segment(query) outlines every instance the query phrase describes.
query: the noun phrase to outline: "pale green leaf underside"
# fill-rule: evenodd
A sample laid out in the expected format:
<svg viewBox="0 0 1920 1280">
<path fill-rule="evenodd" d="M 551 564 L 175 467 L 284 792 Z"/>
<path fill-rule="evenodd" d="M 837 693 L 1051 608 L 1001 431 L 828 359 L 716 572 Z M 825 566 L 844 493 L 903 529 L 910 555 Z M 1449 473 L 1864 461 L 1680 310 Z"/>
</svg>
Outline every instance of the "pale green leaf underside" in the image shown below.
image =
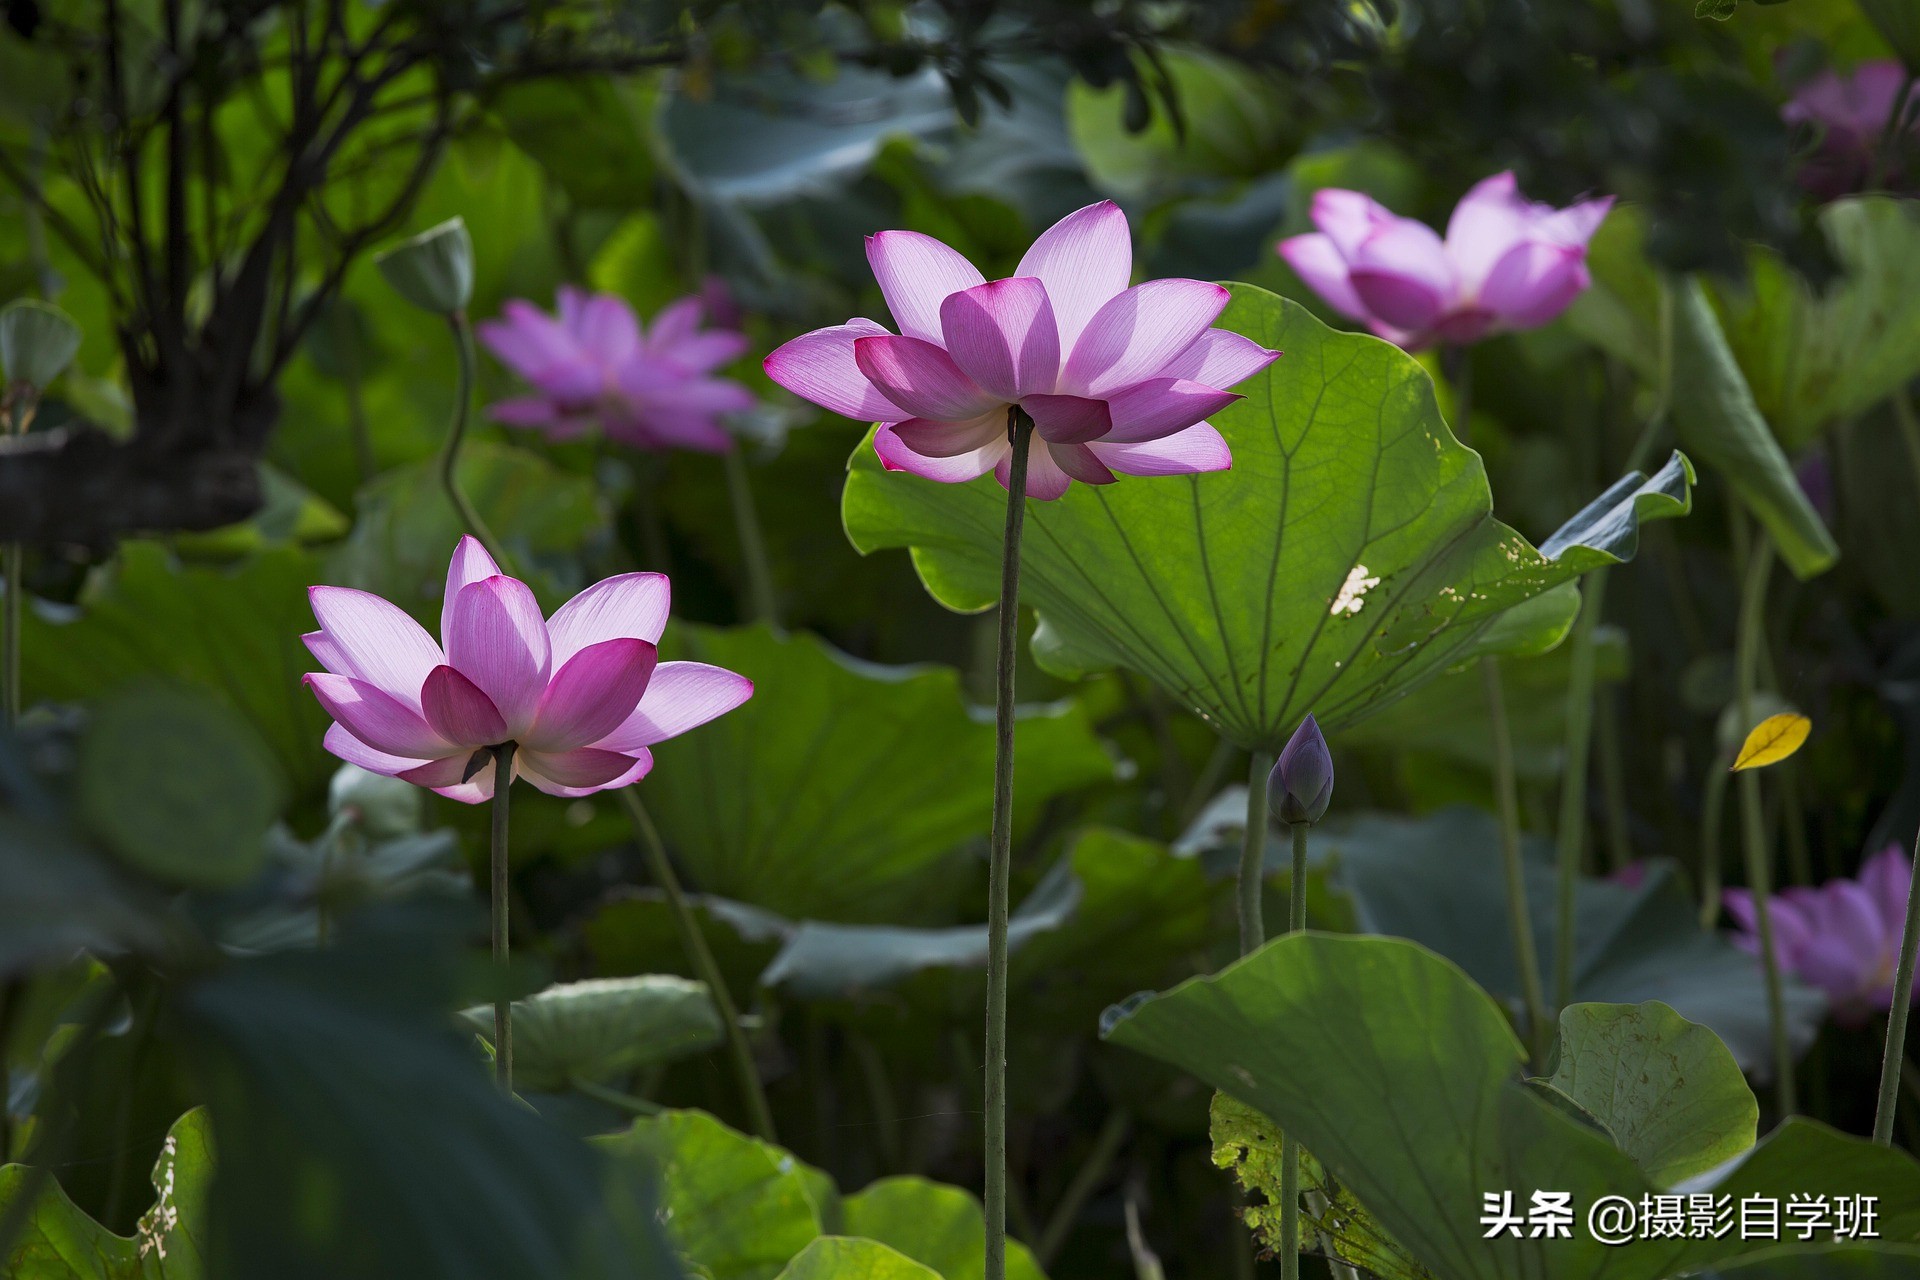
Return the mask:
<svg viewBox="0 0 1920 1280">
<path fill-rule="evenodd" d="M 1548 1083 L 1598 1121 L 1656 1185 L 1667 1186 L 1710 1170 L 1753 1146 L 1758 1119 L 1757 1103 L 1728 1047 L 1707 1027 L 1686 1020 L 1664 1003 L 1650 1001 L 1637 1005 L 1586 1003 L 1570 1005 L 1561 1012 L 1559 1059 Z"/>
<path fill-rule="evenodd" d="M 1297 305 L 1252 286 L 1236 285 L 1220 324 L 1287 353 L 1264 373 L 1236 387 L 1246 397 L 1211 418 L 1234 452 L 1231 471 L 1197 477 L 1125 478 L 1110 486 L 1075 485 L 1061 500 L 1028 504 L 1021 592 L 1043 621 L 1035 656 L 1063 674 L 1120 665 L 1153 679 L 1241 746 L 1276 748 L 1309 710 L 1329 729 L 1358 719 L 1441 671 L 1491 647 L 1536 651 L 1557 639 L 1571 617 L 1565 597 L 1494 634 L 1494 621 L 1593 567 L 1630 558 L 1638 521 L 1686 512 L 1692 469 L 1678 456 L 1651 481 L 1614 487 L 1604 509 L 1588 508 L 1552 559 L 1494 518 L 1481 458 L 1455 440 L 1437 409 L 1431 379 L 1409 355 L 1376 338 L 1330 330 Z M 990 477 L 953 486 L 885 470 L 865 443 L 852 458 L 842 511 L 850 539 L 861 552 L 905 546 L 930 593 L 955 610 L 983 610 L 996 600 L 1005 494 Z"/>
</svg>

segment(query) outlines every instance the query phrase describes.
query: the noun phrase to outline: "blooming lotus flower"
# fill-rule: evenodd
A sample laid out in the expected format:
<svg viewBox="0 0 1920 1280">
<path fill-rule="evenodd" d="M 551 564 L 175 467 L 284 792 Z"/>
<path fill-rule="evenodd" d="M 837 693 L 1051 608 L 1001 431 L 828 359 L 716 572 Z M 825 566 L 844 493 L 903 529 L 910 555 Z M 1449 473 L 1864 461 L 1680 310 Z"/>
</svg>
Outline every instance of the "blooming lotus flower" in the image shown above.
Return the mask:
<svg viewBox="0 0 1920 1280">
<path fill-rule="evenodd" d="M 323 741 L 330 753 L 373 772 L 398 777 L 465 803 L 479 803 L 493 794 L 493 772 L 477 754 L 512 741 L 514 773 L 548 794 L 575 797 L 635 782 L 651 769 L 650 747 L 744 703 L 754 688 L 744 676 L 696 661 L 657 663 L 656 643 L 668 618 L 669 582 L 661 573 L 629 573 L 598 582 L 544 620 L 533 594 L 522 582 L 504 575 L 474 537 L 464 537 L 449 566 L 441 620 L 443 648 L 400 608 L 368 592 L 322 585 L 309 589 L 320 630 L 302 638 L 327 671 L 303 677 L 334 722 Z"/>
<path fill-rule="evenodd" d="M 739 383 L 708 375 L 746 351 L 747 338 L 727 328 L 701 328 L 705 307 L 699 297 L 686 297 L 664 308 L 645 329 L 629 306 L 618 297 L 560 288 L 557 319 L 522 299 L 506 302 L 502 319 L 477 325 L 478 336 L 502 362 L 531 384 L 536 394 L 502 401 L 490 407 L 489 415 L 508 425 L 536 429 L 555 441 L 576 438 L 598 425 L 614 440 L 650 451 L 683 448 L 712 453 L 729 452 L 734 441 L 718 420 L 720 415 L 752 409 L 755 397 Z"/>
<path fill-rule="evenodd" d="M 1320 231 L 1284 239 L 1276 249 L 1300 277 L 1340 313 L 1366 323 L 1374 333 L 1410 351 L 1438 343 L 1463 346 L 1500 331 L 1534 328 L 1554 320 L 1592 282 L 1585 263 L 1587 244 L 1611 207 L 1612 197 L 1582 202 L 1561 210 L 1525 200 L 1509 171 L 1484 180 L 1471 189 L 1454 210 L 1444 239 L 1421 221 L 1398 217 L 1362 193 L 1328 188 L 1315 194 L 1311 217 Z"/>
<path fill-rule="evenodd" d="M 1780 967 L 1827 994 L 1835 1022 L 1845 1026 L 1861 1026 L 1875 1013 L 1892 1008 L 1893 982 L 1913 867 L 1899 847 L 1890 847 L 1867 860 L 1857 880 L 1838 878 L 1816 888 L 1790 887 L 1769 897 L 1769 914 Z M 1730 889 L 1723 892 L 1723 903 L 1743 931 L 1734 939 L 1742 948 L 1757 955 L 1759 947 L 1752 897 L 1746 890 Z"/>
<path fill-rule="evenodd" d="M 1812 126 L 1820 132 L 1817 149 L 1800 170 L 1800 183 L 1819 198 L 1830 199 L 1863 188 L 1870 179 L 1883 136 L 1903 89 L 1906 72 L 1896 59 L 1862 62 L 1845 78 L 1830 69 L 1805 82 L 1782 109 L 1782 119 L 1789 124 Z"/>
<path fill-rule="evenodd" d="M 1224 390 L 1259 371 L 1279 355 L 1235 333 L 1210 328 L 1230 298 L 1222 286 L 1185 279 L 1154 280 L 1130 288 L 1131 246 L 1126 216 L 1110 201 L 1073 212 L 1037 238 L 1011 278 L 989 282 L 960 254 L 936 239 L 912 231 L 888 230 L 867 238 L 867 256 L 900 333 L 865 318 L 807 333 L 783 345 L 763 362 L 771 379 L 804 398 L 854 420 L 882 423 L 874 444 L 883 465 L 938 481 L 965 482 L 992 470 L 1005 487 L 1011 466 L 1009 407 L 1019 405 L 1034 421 L 1026 492 L 1039 499 L 1058 499 L 1073 481 L 1106 485 L 1122 474 L 1163 475 L 1224 470 L 1232 464 L 1227 445 L 1205 417 L 1241 397 Z"/>
</svg>

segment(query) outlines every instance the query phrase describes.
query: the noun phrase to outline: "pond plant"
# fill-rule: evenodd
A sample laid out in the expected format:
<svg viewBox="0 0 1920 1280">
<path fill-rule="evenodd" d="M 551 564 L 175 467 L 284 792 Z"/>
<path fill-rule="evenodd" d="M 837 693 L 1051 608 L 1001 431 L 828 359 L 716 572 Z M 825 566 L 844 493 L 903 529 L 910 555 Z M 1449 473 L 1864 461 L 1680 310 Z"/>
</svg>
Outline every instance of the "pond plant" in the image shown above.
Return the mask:
<svg viewBox="0 0 1920 1280">
<path fill-rule="evenodd" d="M 1919 10 L 1905 0 L 1523 5 L 1519 0 L 601 2 L 8 0 L 0 56 L 0 1276 L 28 1279 L 1153 1280 L 1190 1276 L 1435 1280 L 1920 1277 L 1920 1071 L 1908 1034 L 1920 948 L 1920 604 L 1908 553 L 1920 533 Z"/>
</svg>

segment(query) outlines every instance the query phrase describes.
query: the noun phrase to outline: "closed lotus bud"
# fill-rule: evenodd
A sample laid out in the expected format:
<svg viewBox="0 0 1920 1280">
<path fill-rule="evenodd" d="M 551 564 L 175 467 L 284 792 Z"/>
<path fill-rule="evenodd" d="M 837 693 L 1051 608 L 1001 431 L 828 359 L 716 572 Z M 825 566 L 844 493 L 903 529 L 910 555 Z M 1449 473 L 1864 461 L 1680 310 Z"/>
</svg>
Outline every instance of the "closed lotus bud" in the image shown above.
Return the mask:
<svg viewBox="0 0 1920 1280">
<path fill-rule="evenodd" d="M 407 300 L 428 311 L 450 316 L 464 310 L 471 298 L 474 274 L 472 241 L 462 219 L 456 216 L 423 232 L 376 256 L 375 263 L 390 286 Z"/>
<path fill-rule="evenodd" d="M 81 344 L 81 329 L 66 313 L 53 306 L 33 300 L 19 300 L 0 310 L 0 366 L 8 386 L 27 385 L 37 393 L 48 387 L 73 360 Z"/>
<path fill-rule="evenodd" d="M 1269 812 L 1273 821 L 1290 825 L 1313 825 L 1324 816 L 1330 802 L 1334 780 L 1333 762 L 1325 740 L 1313 716 L 1309 714 L 1294 733 L 1275 764 L 1268 781 Z"/>
<path fill-rule="evenodd" d="M 418 833 L 422 820 L 422 798 L 418 787 L 401 779 L 373 773 L 357 765 L 345 764 L 334 774 L 329 787 L 329 811 L 334 817 L 350 811 L 353 820 L 371 841 L 387 840 Z"/>
</svg>

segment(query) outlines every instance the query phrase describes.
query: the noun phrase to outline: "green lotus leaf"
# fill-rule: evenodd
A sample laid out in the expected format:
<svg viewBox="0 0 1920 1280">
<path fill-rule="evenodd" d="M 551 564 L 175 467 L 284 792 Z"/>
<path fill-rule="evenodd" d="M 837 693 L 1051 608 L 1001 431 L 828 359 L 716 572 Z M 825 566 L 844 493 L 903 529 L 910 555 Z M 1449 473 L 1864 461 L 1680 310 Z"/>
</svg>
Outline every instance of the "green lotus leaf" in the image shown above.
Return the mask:
<svg viewBox="0 0 1920 1280">
<path fill-rule="evenodd" d="M 723 718 L 655 748 L 657 767 L 641 789 L 667 841 L 704 892 L 766 907 L 791 917 L 841 921 L 919 922 L 940 915 L 953 896 L 942 887 L 959 847 L 989 833 L 994 737 L 991 719 L 965 703 L 956 670 L 931 665 L 892 667 L 854 661 L 811 634 L 780 635 L 764 627 L 720 629 L 678 624 L 665 637 L 663 657 L 708 661 L 753 679 L 754 697 Z M 1021 763 L 1019 819 L 1036 815 L 1047 797 L 1112 778 L 1114 766 L 1080 708 L 1063 704 L 1023 709 L 1017 731 Z"/>
<path fill-rule="evenodd" d="M 1544 1098 L 1523 1077 L 1526 1054 L 1502 1010 L 1452 963 L 1406 940 L 1299 933 L 1277 939 L 1224 970 L 1110 1009 L 1103 1030 L 1107 1038 L 1182 1068 L 1285 1126 L 1421 1265 L 1450 1280 L 1511 1280 L 1542 1276 L 1604 1276 L 1611 1280 L 1656 1280 L 1780 1248 L 1774 1241 L 1737 1238 L 1639 1238 L 1620 1245 L 1605 1245 L 1584 1229 L 1586 1209 L 1608 1195 L 1638 1199 L 1660 1189 L 1604 1132 Z M 1737 1159 L 1683 1185 L 1687 1192 L 1731 1196 L 1877 1196 L 1881 1239 L 1906 1242 L 1920 1236 L 1920 1165 L 1910 1156 L 1795 1117 Z M 1569 1237 L 1487 1234 L 1479 1225 L 1488 1192 L 1512 1191 L 1523 1209 L 1533 1191 L 1569 1192 L 1581 1221 Z M 1822 1250 L 1833 1241 L 1819 1238 L 1796 1248 Z"/>
<path fill-rule="evenodd" d="M 1441 672 L 1483 652 L 1543 651 L 1563 636 L 1578 602 L 1564 588 L 1583 571 L 1632 557 L 1641 520 L 1683 515 L 1690 507 L 1691 466 L 1677 454 L 1651 478 L 1625 477 L 1538 549 L 1496 519 L 1481 458 L 1457 442 L 1441 417 L 1429 376 L 1409 355 L 1374 337 L 1333 331 L 1298 306 L 1252 286 L 1236 285 L 1221 325 L 1287 354 L 1237 389 L 1245 398 L 1212 417 L 1235 455 L 1230 472 L 1073 487 L 1060 501 L 1029 503 L 1021 592 L 1042 619 L 1034 656 L 1063 675 L 1120 665 L 1154 680 L 1240 746 L 1276 751 L 1308 710 L 1330 729 L 1358 720 Z M 851 461 L 842 510 L 849 537 L 861 552 L 906 546 L 927 589 L 948 608 L 979 611 L 996 601 L 1005 494 L 989 476 L 957 486 L 884 471 L 868 444 Z"/>
<path fill-rule="evenodd" d="M 723 1025 L 704 984 L 666 975 L 644 975 L 560 983 L 512 1004 L 515 1085 L 530 1090 L 561 1090 L 576 1080 L 603 1084 L 642 1068 L 675 1060 L 719 1044 Z M 462 1019 L 491 1042 L 494 1010 L 488 1006 L 463 1010 Z"/>
</svg>

